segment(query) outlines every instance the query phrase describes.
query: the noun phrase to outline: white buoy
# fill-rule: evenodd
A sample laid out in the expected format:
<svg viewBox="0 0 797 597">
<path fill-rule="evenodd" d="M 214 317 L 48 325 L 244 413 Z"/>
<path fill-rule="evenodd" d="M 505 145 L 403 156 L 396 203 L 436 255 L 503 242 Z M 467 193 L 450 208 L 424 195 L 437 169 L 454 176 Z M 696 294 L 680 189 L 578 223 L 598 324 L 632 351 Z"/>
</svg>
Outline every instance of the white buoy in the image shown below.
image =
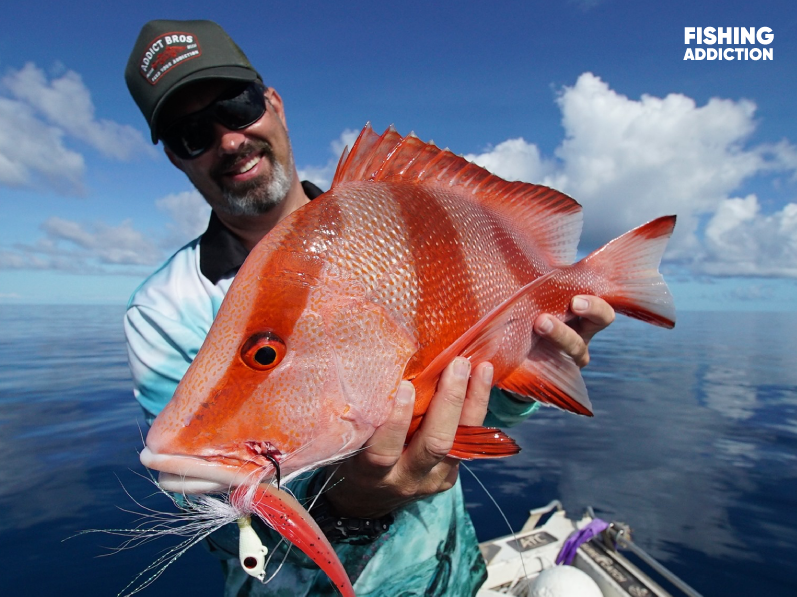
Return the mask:
<svg viewBox="0 0 797 597">
<path fill-rule="evenodd" d="M 584 572 L 572 566 L 557 566 L 552 568 L 544 569 L 532 583 L 529 597 L 603 597 L 601 590 L 592 578 Z"/>
</svg>

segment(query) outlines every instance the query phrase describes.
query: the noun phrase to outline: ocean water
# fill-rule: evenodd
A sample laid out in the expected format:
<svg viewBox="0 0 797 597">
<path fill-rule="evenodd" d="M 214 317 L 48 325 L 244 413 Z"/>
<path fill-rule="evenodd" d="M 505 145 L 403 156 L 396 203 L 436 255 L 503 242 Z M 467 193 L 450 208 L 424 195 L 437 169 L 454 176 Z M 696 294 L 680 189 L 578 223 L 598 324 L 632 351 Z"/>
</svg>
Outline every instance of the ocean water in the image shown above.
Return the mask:
<svg viewBox="0 0 797 597">
<path fill-rule="evenodd" d="M 470 465 L 516 529 L 522 525 L 529 509 L 558 497 L 574 516 L 590 505 L 601 518 L 630 523 L 635 541 L 706 596 L 797 595 L 797 313 L 680 313 L 676 330 L 666 331 L 622 318 L 592 342 L 592 362 L 584 372 L 596 415 L 591 420 L 546 408 L 510 432 L 524 449 L 516 458 Z M 144 423 L 132 398 L 121 329 L 122 308 L 107 306 L 0 306 L 0 595 L 115 596 L 173 542 L 159 541 L 115 553 L 122 538 L 100 534 L 76 534 L 88 529 L 130 528 L 140 523 L 136 501 L 152 509 L 171 510 L 171 505 L 154 491 L 137 459 Z M 213 557 L 196 545 L 175 562 L 141 596 L 222 595 L 221 572 Z M 509 532 L 495 506 L 467 472 L 463 472 L 466 498 L 481 540 Z"/>
</svg>

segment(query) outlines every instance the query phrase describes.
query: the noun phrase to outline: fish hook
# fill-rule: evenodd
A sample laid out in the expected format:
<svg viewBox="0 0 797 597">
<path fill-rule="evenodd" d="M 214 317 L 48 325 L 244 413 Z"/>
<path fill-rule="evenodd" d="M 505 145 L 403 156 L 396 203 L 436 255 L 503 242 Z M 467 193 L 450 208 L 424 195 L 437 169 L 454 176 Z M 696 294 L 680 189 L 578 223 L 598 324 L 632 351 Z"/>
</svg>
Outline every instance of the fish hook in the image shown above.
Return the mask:
<svg viewBox="0 0 797 597">
<path fill-rule="evenodd" d="M 273 464 L 275 470 L 277 485 L 277 489 L 280 489 L 281 481 L 281 476 L 280 465 L 277 459 L 273 456 L 267 453 L 262 455 Z"/>
</svg>

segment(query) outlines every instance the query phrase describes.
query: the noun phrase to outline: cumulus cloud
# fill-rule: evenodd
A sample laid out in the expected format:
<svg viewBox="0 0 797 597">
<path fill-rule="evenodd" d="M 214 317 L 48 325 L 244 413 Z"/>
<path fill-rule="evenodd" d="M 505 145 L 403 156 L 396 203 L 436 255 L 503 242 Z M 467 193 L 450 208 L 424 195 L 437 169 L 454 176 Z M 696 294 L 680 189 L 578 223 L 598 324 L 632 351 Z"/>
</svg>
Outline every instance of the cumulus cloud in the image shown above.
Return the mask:
<svg viewBox="0 0 797 597">
<path fill-rule="evenodd" d="M 328 162 L 322 166 L 309 166 L 297 169 L 301 180 L 309 180 L 324 190 L 329 188 L 342 152 L 347 147 L 351 149 L 358 136 L 361 131 L 350 129 L 345 129 L 337 140 L 333 140 L 330 144 L 330 150 L 331 156 Z"/>
<path fill-rule="evenodd" d="M 700 107 L 693 99 L 680 94 L 632 99 L 617 93 L 598 77 L 586 72 L 570 87 L 563 88 L 557 99 L 562 115 L 564 138 L 552 156 L 545 156 L 534 143 L 521 138 L 508 139 L 466 157 L 505 178 L 545 184 L 569 193 L 584 205 L 585 215 L 581 249 L 592 249 L 646 221 L 665 214 L 678 214 L 678 225 L 666 257 L 697 274 L 715 276 L 761 276 L 797 278 L 797 203 L 790 203 L 767 213 L 756 195 L 739 198 L 739 189 L 751 177 L 783 172 L 794 177 L 797 167 L 797 148 L 789 142 L 753 145 L 749 139 L 755 128 L 755 103 L 745 100 L 712 99 Z M 97 124 L 83 139 L 102 148 L 96 138 L 114 139 L 122 147 L 125 136 L 114 126 L 102 126 L 94 119 L 92 101 L 74 72 L 48 82 L 43 73 L 31 65 L 3 80 L 18 99 L 0 98 L 0 183 L 26 185 L 39 176 L 72 189 L 79 187 L 84 166 L 80 155 L 64 147 L 63 138 L 79 134 L 59 117 L 59 101 L 70 97 L 80 108 L 84 123 Z M 74 263 L 136 267 L 157 263 L 173 250 L 204 231 L 209 209 L 196 190 L 164 196 L 155 206 L 172 218 L 157 239 L 135 230 L 129 221 L 118 225 L 78 223 L 51 217 L 43 226 L 45 235 L 36 245 L 0 250 L 0 268 L 68 268 Z M 330 157 L 325 165 L 299 168 L 300 176 L 328 189 L 344 145 L 352 146 L 359 132 L 348 128 L 330 144 Z M 30 148 L 19 142 L 9 144 L 10 132 L 29 129 Z M 41 99 L 34 99 L 31 89 L 42 91 Z"/>
<path fill-rule="evenodd" d="M 170 194 L 155 201 L 156 207 L 170 216 L 172 222 L 166 225 L 170 235 L 164 241 L 165 245 L 179 246 L 195 238 L 205 231 L 211 211 L 210 207 L 198 191 L 193 190 Z"/>
<path fill-rule="evenodd" d="M 564 88 L 558 98 L 565 135 L 552 160 L 543 157 L 536 146 L 521 139 L 508 140 L 482 153 L 465 156 L 504 177 L 549 185 L 575 197 L 586 208 L 582 248 L 594 248 L 646 221 L 665 214 L 676 213 L 680 219 L 667 257 L 689 263 L 698 271 L 720 275 L 794 275 L 794 247 L 797 240 L 792 206 L 773 216 L 760 213 L 757 202 L 730 198 L 743 182 L 758 174 L 797 170 L 797 150 L 788 142 L 750 147 L 747 142 L 755 127 L 755 103 L 745 100 L 712 99 L 702 107 L 682 94 L 671 94 L 663 98 L 644 95 L 637 101 L 619 94 L 594 74 L 584 73 L 573 86 Z M 711 216 L 709 227 L 703 232 L 700 221 Z M 744 240 L 744 250 L 734 244 Z"/>
<path fill-rule="evenodd" d="M 154 150 L 137 129 L 105 119 L 97 119 L 90 92 L 83 83 L 79 74 L 73 71 L 68 71 L 60 77 L 49 81 L 43 70 L 28 62 L 21 70 L 12 72 L 3 79 L 3 83 L 17 99 L 32 107 L 52 124 L 59 127 L 69 135 L 89 144 L 106 156 L 122 160 L 128 159 L 140 153 L 153 152 Z"/>
<path fill-rule="evenodd" d="M 20 102 L 0 97 L 0 184 L 12 187 L 35 187 L 46 186 L 64 194 L 81 194 L 83 190 L 83 179 L 85 164 L 82 155 L 65 147 L 63 141 L 64 134 L 62 130 L 46 124 L 37 118 L 30 107 Z"/>
<path fill-rule="evenodd" d="M 507 180 L 540 181 L 546 180 L 556 172 L 556 166 L 553 161 L 543 159 L 537 146 L 526 141 L 522 138 L 517 138 L 504 141 L 480 154 L 466 154 L 465 158 L 478 164 Z"/>
<path fill-rule="evenodd" d="M 135 229 L 129 220 L 113 226 L 103 222 L 81 223 L 57 217 L 49 217 L 41 226 L 44 235 L 32 244 L 18 244 L 9 249 L 0 250 L 0 269 L 33 270 L 55 270 L 79 274 L 124 274 L 139 273 L 138 266 L 154 266 L 162 261 L 164 253 L 161 247 L 146 235 Z"/>
<path fill-rule="evenodd" d="M 0 249 L 0 270 L 55 270 L 78 274 L 116 274 L 145 276 L 166 259 L 170 253 L 200 234 L 206 226 L 209 209 L 197 192 L 192 191 L 168 195 L 156 201 L 156 207 L 169 215 L 171 220 L 160 234 L 147 233 L 136 228 L 131 220 L 125 220 L 115 226 L 102 221 L 80 222 L 58 217 L 47 218 L 40 226 L 43 235 L 32 244 L 19 243 L 9 248 Z"/>
<path fill-rule="evenodd" d="M 43 70 L 30 63 L 19 70 L 11 70 L 0 82 L 3 89 L 12 97 L 0 97 L 0 184 L 17 187 L 39 187 L 43 185 L 65 194 L 82 194 L 85 165 L 83 156 L 75 150 L 66 146 L 65 141 L 72 139 L 85 143 L 109 158 L 125 160 L 139 154 L 155 154 L 153 149 L 137 129 L 105 119 L 97 119 L 90 92 L 77 72 L 68 71 L 60 77 L 49 79 Z"/>
<path fill-rule="evenodd" d="M 776 213 L 762 216 L 756 195 L 750 195 L 745 198 L 732 198 L 721 202 L 705 229 L 705 254 L 698 264 L 702 272 L 713 275 L 732 275 L 797 277 L 797 204 L 789 203 Z"/>
<path fill-rule="evenodd" d="M 57 246 L 62 242 L 88 252 L 95 258 L 104 264 L 149 265 L 157 262 L 162 252 L 142 233 L 134 229 L 131 222 L 127 220 L 115 227 L 102 222 L 82 224 L 56 217 L 50 217 L 42 225 L 48 243 L 41 246 L 47 248 L 57 248 L 61 253 L 61 247 Z"/>
</svg>

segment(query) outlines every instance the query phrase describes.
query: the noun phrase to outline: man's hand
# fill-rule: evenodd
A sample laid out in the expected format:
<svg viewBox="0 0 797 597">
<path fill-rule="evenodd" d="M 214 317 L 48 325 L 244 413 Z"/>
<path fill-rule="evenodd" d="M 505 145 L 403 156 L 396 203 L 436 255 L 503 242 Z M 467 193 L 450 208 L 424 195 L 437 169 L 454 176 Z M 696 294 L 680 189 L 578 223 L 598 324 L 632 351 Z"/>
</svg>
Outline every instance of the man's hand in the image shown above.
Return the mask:
<svg viewBox="0 0 797 597">
<path fill-rule="evenodd" d="M 376 430 L 364 449 L 338 466 L 329 467 L 330 481 L 326 496 L 340 516 L 363 518 L 378 518 L 412 501 L 450 489 L 457 480 L 459 460 L 448 457 L 458 425 L 481 425 L 486 415 L 494 367 L 488 363 L 481 363 L 471 372 L 470 362 L 458 356 L 444 371 L 438 384 L 438 388 L 420 427 L 405 449 L 404 443 L 412 416 L 414 401 L 414 388 L 410 382 L 402 382 L 391 415 L 385 423 Z M 571 303 L 571 309 L 577 318 L 566 324 L 544 313 L 534 323 L 534 331 L 572 357 L 581 368 L 590 361 L 587 346 L 590 339 L 614 320 L 614 311 L 604 300 L 593 296 L 576 296 Z"/>
<path fill-rule="evenodd" d="M 611 306 L 604 300 L 595 296 L 578 295 L 571 300 L 571 311 L 577 316 L 566 324 L 556 318 L 546 314 L 539 315 L 535 321 L 534 326 L 535 333 L 556 345 L 562 351 L 570 356 L 581 369 L 589 363 L 588 343 L 594 335 L 608 326 L 614 321 L 615 313 Z"/>
<path fill-rule="evenodd" d="M 438 384 L 438 389 L 420 426 L 405 449 L 404 443 L 411 420 L 414 402 L 414 388 L 410 382 L 402 382 L 396 397 L 393 410 L 387 421 L 375 431 L 364 450 L 343 462 L 339 467 L 330 467 L 331 487 L 325 495 L 338 513 L 343 516 L 366 518 L 380 517 L 407 503 L 451 488 L 457 480 L 459 460 L 448 457 L 458 425 L 481 425 L 486 415 L 494 367 L 488 363 L 477 365 L 471 377 L 471 363 L 466 359 L 458 356 L 444 371 Z"/>
</svg>

